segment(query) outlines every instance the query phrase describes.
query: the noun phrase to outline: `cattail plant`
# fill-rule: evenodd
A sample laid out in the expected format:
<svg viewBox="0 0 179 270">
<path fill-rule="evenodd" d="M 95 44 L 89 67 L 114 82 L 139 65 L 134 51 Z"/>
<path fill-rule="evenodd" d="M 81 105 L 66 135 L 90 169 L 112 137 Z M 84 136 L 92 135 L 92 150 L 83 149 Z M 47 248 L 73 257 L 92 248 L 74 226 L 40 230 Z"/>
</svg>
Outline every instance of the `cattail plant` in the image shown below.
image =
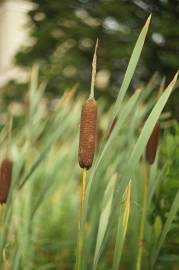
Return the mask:
<svg viewBox="0 0 179 270">
<path fill-rule="evenodd" d="M 96 55 L 98 44 L 98 40 L 97 40 L 94 54 L 92 64 L 92 70 L 91 89 L 89 98 L 86 100 L 82 108 L 81 116 L 80 129 L 79 151 L 78 157 L 79 159 L 79 164 L 81 168 L 83 168 L 82 186 L 81 205 L 81 212 L 80 216 L 82 216 L 82 214 L 84 206 L 84 202 L 86 186 L 86 182 L 87 170 L 91 168 L 93 161 L 95 151 L 96 137 L 96 133 L 97 111 L 97 103 L 94 97 L 94 86 L 96 74 L 96 61 L 97 57 Z"/>
<path fill-rule="evenodd" d="M 155 159 L 156 154 L 159 141 L 160 131 L 160 125 L 159 120 L 156 124 L 150 137 L 146 147 L 146 160 L 148 163 L 148 164 L 152 165 Z"/>
<path fill-rule="evenodd" d="M 0 171 L 0 203 L 2 204 L 7 202 L 7 200 L 11 184 L 12 173 L 12 169 L 13 165 L 12 161 L 8 159 L 4 159 L 1 164 Z"/>
<path fill-rule="evenodd" d="M 9 154 L 9 150 L 11 142 L 12 134 L 12 116 L 9 117 L 8 126 L 8 139 L 6 152 L 6 156 L 2 161 L 0 167 L 0 204 L 6 203 L 7 201 L 8 196 L 11 184 L 12 174 L 13 162 L 8 158 Z"/>
</svg>

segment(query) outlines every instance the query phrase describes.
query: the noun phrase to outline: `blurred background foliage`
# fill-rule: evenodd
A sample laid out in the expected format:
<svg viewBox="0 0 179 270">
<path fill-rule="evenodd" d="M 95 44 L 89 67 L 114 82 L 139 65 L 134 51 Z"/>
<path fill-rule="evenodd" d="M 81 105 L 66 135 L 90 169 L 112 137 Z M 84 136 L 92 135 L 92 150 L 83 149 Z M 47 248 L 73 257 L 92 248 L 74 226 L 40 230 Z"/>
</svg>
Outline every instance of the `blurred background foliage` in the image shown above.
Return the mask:
<svg viewBox="0 0 179 270">
<path fill-rule="evenodd" d="M 152 23 L 140 64 L 135 73 L 132 87 L 133 89 L 144 83 L 157 71 L 156 81 L 165 75 L 167 83 L 169 81 L 177 69 L 179 60 L 178 24 L 179 12 L 179 1 L 174 1 L 160 0 L 156 1 L 128 0 L 73 0 L 59 1 L 33 0 L 34 8 L 28 13 L 29 19 L 31 42 L 28 47 L 22 47 L 16 56 L 16 64 L 20 66 L 24 69 L 29 69 L 36 61 L 40 66 L 41 74 L 41 78 L 48 81 L 47 91 L 50 96 L 61 95 L 64 90 L 71 87 L 75 83 L 79 83 L 79 90 L 83 91 L 88 90 L 90 79 L 92 56 L 95 42 L 98 36 L 100 41 L 98 53 L 98 70 L 96 83 L 97 95 L 101 95 L 106 96 L 109 101 L 116 97 L 122 79 L 133 47 L 142 26 L 148 15 L 152 12 Z M 6 94 L 14 97 L 18 95 L 26 89 L 26 85 L 21 85 L 11 81 L 7 88 Z M 170 102 L 173 115 L 177 118 L 179 114 L 178 103 L 176 103 L 177 94 L 175 94 Z"/>
</svg>

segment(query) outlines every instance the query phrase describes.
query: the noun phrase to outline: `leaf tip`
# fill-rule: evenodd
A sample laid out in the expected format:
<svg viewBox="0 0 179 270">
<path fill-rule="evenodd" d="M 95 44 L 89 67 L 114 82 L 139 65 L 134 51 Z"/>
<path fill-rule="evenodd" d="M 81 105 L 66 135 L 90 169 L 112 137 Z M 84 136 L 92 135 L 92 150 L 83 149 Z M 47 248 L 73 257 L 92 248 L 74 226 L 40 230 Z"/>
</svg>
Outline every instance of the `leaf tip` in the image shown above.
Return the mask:
<svg viewBox="0 0 179 270">
<path fill-rule="evenodd" d="M 176 84 L 179 72 L 179 70 L 175 75 L 171 82 L 169 83 L 168 87 L 168 89 L 169 87 L 171 92 L 174 88 L 175 84 Z"/>
<path fill-rule="evenodd" d="M 148 28 L 152 17 L 152 12 L 147 19 L 146 24 L 145 22 L 145 27 Z"/>
<path fill-rule="evenodd" d="M 177 80 L 179 72 L 179 71 L 178 69 L 177 74 L 176 72 L 174 79 L 176 76 L 176 80 Z"/>
<path fill-rule="evenodd" d="M 178 77 L 179 72 L 178 70 L 174 77 L 172 81 L 171 80 L 171 85 L 173 88 L 176 82 Z"/>
</svg>

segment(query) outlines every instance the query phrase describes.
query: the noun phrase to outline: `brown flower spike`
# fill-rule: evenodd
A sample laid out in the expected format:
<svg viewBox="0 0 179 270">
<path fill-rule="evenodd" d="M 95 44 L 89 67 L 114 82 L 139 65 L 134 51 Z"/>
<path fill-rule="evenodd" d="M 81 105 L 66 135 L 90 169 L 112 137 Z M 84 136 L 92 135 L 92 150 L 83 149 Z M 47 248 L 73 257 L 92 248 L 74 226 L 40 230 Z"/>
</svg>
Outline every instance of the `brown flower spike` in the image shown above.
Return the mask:
<svg viewBox="0 0 179 270">
<path fill-rule="evenodd" d="M 7 201 L 8 196 L 10 188 L 12 175 L 12 171 L 13 163 L 8 159 L 4 159 L 1 164 L 0 171 L 0 203 L 6 203 Z"/>
<path fill-rule="evenodd" d="M 79 153 L 79 163 L 80 167 L 84 168 L 89 169 L 92 165 L 93 160 L 95 151 L 96 133 L 97 111 L 97 103 L 94 98 L 89 98 L 84 104 L 82 108 L 81 117 L 80 132 Z"/>
<path fill-rule="evenodd" d="M 160 131 L 160 124 L 161 123 L 157 122 L 154 128 L 149 140 L 147 144 L 146 151 L 146 160 L 150 165 L 153 164 L 153 163 L 155 159 L 156 154 L 159 141 Z"/>
<path fill-rule="evenodd" d="M 89 97 L 84 104 L 82 108 L 81 117 L 80 130 L 79 151 L 78 155 L 79 163 L 80 167 L 86 170 L 90 169 L 92 165 L 93 160 L 95 151 L 96 136 L 97 116 L 97 102 L 95 101 L 94 94 L 94 88 L 96 73 L 97 52 L 98 42 L 98 38 L 97 40 L 95 50 L 92 63 L 92 71 L 91 86 L 90 95 Z"/>
</svg>

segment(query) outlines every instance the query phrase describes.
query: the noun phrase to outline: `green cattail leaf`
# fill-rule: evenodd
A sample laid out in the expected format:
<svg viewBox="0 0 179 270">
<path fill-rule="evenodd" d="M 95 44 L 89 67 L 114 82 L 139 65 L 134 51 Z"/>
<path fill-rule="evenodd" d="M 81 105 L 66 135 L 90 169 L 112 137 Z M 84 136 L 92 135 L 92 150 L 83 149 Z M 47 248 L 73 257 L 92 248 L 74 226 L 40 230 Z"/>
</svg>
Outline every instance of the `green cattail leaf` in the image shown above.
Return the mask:
<svg viewBox="0 0 179 270">
<path fill-rule="evenodd" d="M 162 232 L 158 242 L 152 254 L 151 259 L 151 268 L 152 270 L 154 266 L 158 257 L 159 253 L 164 242 L 168 232 L 170 231 L 172 224 L 173 221 L 175 217 L 177 212 L 179 209 L 179 191 L 178 191 L 173 201 L 173 203 L 168 214 L 168 217 L 166 221 Z"/>
<path fill-rule="evenodd" d="M 108 226 L 112 203 L 113 197 L 114 189 L 116 178 L 116 173 L 112 178 L 110 182 L 108 184 L 106 188 L 105 195 L 104 193 L 103 208 L 100 217 L 99 225 L 98 230 L 96 245 L 95 253 L 94 258 L 93 270 L 94 270 L 97 268 L 97 264 L 100 257 L 100 253 L 104 238 Z"/>
<path fill-rule="evenodd" d="M 113 263 L 113 267 L 112 270 L 118 270 L 124 244 L 127 231 L 129 216 L 130 212 L 131 200 L 130 202 L 131 196 L 131 183 L 130 181 L 126 189 L 126 190 L 123 195 L 123 199 L 122 204 L 120 208 L 118 221 L 117 232 L 115 247 Z"/>
<path fill-rule="evenodd" d="M 114 120 L 117 114 L 118 114 L 119 110 L 128 88 L 131 81 L 136 68 L 138 62 L 141 54 L 144 43 L 148 30 L 151 18 L 151 15 L 150 15 L 147 20 L 138 38 L 131 56 L 122 84 L 117 98 L 116 102 L 114 106 L 114 114 L 113 118 Z"/>
</svg>

